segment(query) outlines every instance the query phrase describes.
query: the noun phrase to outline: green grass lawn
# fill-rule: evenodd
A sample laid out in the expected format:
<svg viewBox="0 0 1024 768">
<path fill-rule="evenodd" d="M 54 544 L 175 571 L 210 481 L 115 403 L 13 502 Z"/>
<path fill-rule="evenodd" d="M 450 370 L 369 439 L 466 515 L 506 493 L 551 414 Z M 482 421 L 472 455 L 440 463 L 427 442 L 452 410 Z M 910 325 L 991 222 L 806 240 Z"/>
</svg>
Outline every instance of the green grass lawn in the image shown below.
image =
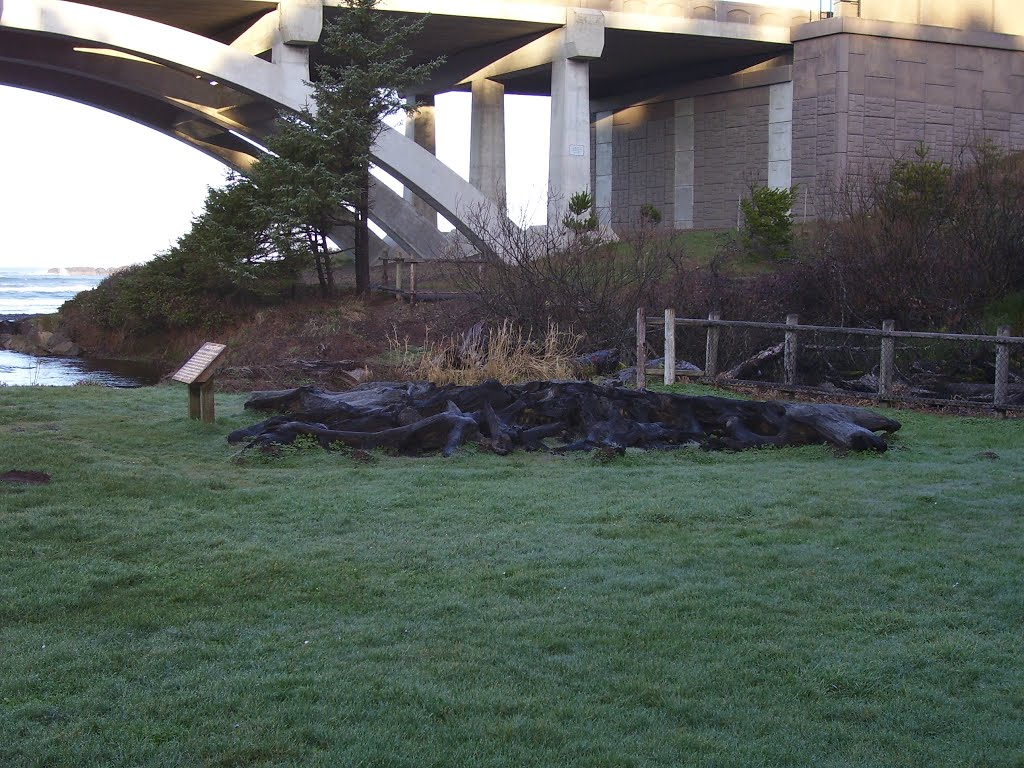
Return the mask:
<svg viewBox="0 0 1024 768">
<path fill-rule="evenodd" d="M 501 458 L 467 449 L 448 460 L 377 457 L 369 463 L 316 450 L 291 450 L 278 459 L 238 454 L 223 438 L 233 428 L 256 420 L 241 411 L 242 396 L 219 395 L 216 425 L 188 422 L 184 387 L 125 391 L 81 388 L 0 388 L 0 468 L 45 470 L 54 480 L 44 487 L 0 487 L 0 766 L 1024 766 L 1024 422 L 895 414 L 906 423 L 885 456 L 839 456 L 822 447 L 714 455 L 695 451 L 634 455 L 604 465 L 587 456 L 518 455 Z"/>
</svg>

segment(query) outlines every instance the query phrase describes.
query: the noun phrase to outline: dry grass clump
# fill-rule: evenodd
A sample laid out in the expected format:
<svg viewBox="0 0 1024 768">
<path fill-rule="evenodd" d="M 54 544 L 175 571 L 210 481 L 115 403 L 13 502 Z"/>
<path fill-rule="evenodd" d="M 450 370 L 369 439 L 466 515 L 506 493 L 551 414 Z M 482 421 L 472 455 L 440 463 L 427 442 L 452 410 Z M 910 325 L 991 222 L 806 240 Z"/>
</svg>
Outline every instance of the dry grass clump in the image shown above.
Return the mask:
<svg viewBox="0 0 1024 768">
<path fill-rule="evenodd" d="M 579 367 L 575 360 L 582 337 L 574 333 L 561 331 L 556 325 L 550 325 L 544 337 L 538 340 L 507 320 L 487 331 L 480 324 L 462 336 L 446 337 L 438 342 L 427 342 L 421 353 L 411 356 L 406 353 L 407 371 L 411 377 L 437 384 L 474 385 L 494 378 L 504 384 L 538 380 L 562 380 L 576 377 Z"/>
</svg>

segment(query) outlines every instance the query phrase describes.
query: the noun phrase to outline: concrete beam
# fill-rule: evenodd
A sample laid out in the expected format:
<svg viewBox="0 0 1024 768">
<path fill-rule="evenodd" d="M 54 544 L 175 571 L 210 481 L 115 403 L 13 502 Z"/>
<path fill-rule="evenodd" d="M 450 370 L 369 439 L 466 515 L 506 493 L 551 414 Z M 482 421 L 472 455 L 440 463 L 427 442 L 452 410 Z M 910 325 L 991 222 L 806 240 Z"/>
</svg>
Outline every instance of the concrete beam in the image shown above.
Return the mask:
<svg viewBox="0 0 1024 768">
<path fill-rule="evenodd" d="M 280 39 L 280 11 L 273 11 L 266 14 L 258 20 L 254 24 L 231 43 L 231 47 L 254 56 L 258 56 L 272 49 L 275 42 Z"/>
<path fill-rule="evenodd" d="M 503 84 L 490 80 L 483 79 L 472 82 L 471 138 L 470 147 L 470 183 L 501 207 L 505 208 L 507 195 L 506 180 L 505 93 Z"/>
<path fill-rule="evenodd" d="M 282 42 L 287 45 L 296 46 L 312 46 L 319 42 L 323 26 L 323 7 L 322 0 L 279 0 L 279 29 Z"/>
<path fill-rule="evenodd" d="M 576 61 L 581 61 L 597 59 L 602 56 L 605 44 L 605 14 L 600 11 L 578 8 L 571 8 L 566 11 L 565 44 L 564 53 L 566 58 Z"/>
<path fill-rule="evenodd" d="M 298 110 L 309 104 L 309 86 L 294 77 L 294 68 L 277 66 L 242 51 L 175 28 L 123 14 L 64 0 L 4 0 L 0 22 L 0 31 L 8 33 L 44 34 L 77 41 L 81 44 L 125 52 L 229 86 L 241 92 L 253 95 L 275 107 Z M 390 128 L 384 125 L 372 151 L 372 161 L 427 200 L 479 248 L 487 248 L 486 239 L 479 234 L 480 229 L 492 229 L 505 217 L 491 201 L 431 155 Z"/>
<path fill-rule="evenodd" d="M 510 0 L 432 0 L 380 0 L 377 9 L 384 11 L 418 14 L 425 14 L 501 20 L 510 20 L 543 24 L 564 25 L 565 21 L 566 7 L 561 5 L 553 5 L 539 4 L 531 0 L 524 2 L 516 2 Z M 345 7 L 345 0 L 324 0 L 325 7 Z"/>
<path fill-rule="evenodd" d="M 566 13 L 566 26 L 552 32 L 501 58 L 464 79 L 460 84 L 468 84 L 487 79 L 497 79 L 518 73 L 537 69 L 550 65 L 557 59 L 588 60 L 600 58 L 603 52 L 605 43 L 604 13 L 585 9 L 569 9 Z"/>
<path fill-rule="evenodd" d="M 526 71 L 538 69 L 550 65 L 556 58 L 565 57 L 566 41 L 566 29 L 559 29 L 548 34 L 501 58 L 464 79 L 460 84 L 470 84 L 477 81 L 500 78 Z"/>
<path fill-rule="evenodd" d="M 376 180 L 372 180 L 370 190 L 371 219 L 408 254 L 424 259 L 439 258 L 445 254 L 450 245 L 448 238 L 438 230 L 436 223 L 437 215 L 433 209 L 428 209 L 429 217 L 424 217 L 419 210 L 410 205 L 399 195 L 386 185 Z"/>
</svg>

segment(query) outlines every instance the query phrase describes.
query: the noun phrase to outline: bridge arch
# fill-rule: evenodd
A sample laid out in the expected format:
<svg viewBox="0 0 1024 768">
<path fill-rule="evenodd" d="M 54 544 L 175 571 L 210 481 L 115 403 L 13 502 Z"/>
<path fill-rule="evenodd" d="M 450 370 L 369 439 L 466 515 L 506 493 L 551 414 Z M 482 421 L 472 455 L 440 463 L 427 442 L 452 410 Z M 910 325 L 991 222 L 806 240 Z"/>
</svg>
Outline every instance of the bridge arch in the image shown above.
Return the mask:
<svg viewBox="0 0 1024 768">
<path fill-rule="evenodd" d="M 188 143 L 232 166 L 243 170 L 259 152 L 246 138 L 257 141 L 266 136 L 279 109 L 299 110 L 309 103 L 310 88 L 286 69 L 221 43 L 169 26 L 112 11 L 60 0 L 0 0 L 0 82 L 78 101 L 131 119 Z M 473 243 L 482 246 L 482 240 L 469 221 L 502 216 L 494 204 L 435 157 L 386 125 L 372 151 L 373 162 L 427 201 Z M 375 184 L 371 218 L 408 251 L 419 256 L 433 257 L 444 240 L 435 227 L 386 186 Z"/>
</svg>

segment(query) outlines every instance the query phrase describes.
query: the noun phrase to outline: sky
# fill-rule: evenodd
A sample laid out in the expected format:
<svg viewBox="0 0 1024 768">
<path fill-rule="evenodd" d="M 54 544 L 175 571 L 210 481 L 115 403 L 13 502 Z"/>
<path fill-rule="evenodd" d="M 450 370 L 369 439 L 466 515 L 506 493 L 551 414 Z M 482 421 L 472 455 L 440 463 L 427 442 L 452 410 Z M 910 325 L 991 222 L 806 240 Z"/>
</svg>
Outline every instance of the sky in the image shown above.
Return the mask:
<svg viewBox="0 0 1024 768">
<path fill-rule="evenodd" d="M 29 266 L 43 268 L 77 266 L 109 267 L 143 262 L 171 246 L 200 211 L 208 187 L 223 184 L 225 166 L 190 147 L 150 129 L 90 107 L 36 93 L 0 86 L 0 267 Z M 548 160 L 549 98 L 509 96 L 506 105 L 507 175 L 510 214 L 515 221 L 543 223 Z M 470 118 L 470 95 L 456 92 L 437 96 L 437 157 L 462 175 L 468 178 Z M 765 5 L 808 5 L 815 0 L 763 0 Z"/>
<path fill-rule="evenodd" d="M 64 267 L 73 266 L 109 267 L 142 262 L 171 246 L 201 210 L 208 186 L 220 186 L 225 178 L 225 166 L 185 144 L 143 126 L 87 106 L 36 93 L 0 86 L 0 266 Z M 525 208 L 536 218 L 544 216 L 543 191 L 546 187 L 549 110 L 548 98 L 510 96 L 506 107 L 510 206 L 514 216 Z M 469 94 L 453 93 L 437 97 L 438 157 L 466 178 L 469 164 Z M 391 120 L 401 128 L 402 117 Z"/>
</svg>

